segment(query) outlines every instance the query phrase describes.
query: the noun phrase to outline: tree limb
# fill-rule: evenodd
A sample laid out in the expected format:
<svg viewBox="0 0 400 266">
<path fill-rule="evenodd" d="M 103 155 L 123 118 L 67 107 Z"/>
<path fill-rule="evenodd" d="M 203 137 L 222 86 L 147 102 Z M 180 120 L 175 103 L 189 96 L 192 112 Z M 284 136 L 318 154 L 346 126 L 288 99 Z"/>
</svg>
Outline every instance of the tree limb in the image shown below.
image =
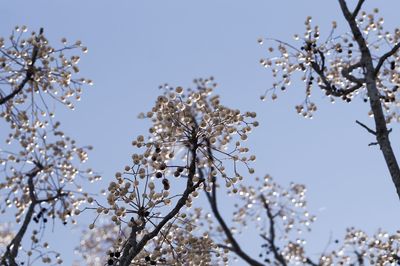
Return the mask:
<svg viewBox="0 0 400 266">
<path fill-rule="evenodd" d="M 365 81 L 370 103 L 371 109 L 372 110 L 375 124 L 376 139 L 380 147 L 393 182 L 395 186 L 398 197 L 400 198 L 400 169 L 395 155 L 392 148 L 389 137 L 389 131 L 386 124 L 386 119 L 383 110 L 379 91 L 377 85 L 376 74 L 376 70 L 378 70 L 392 51 L 395 52 L 397 45 L 388 53 L 380 59 L 381 64 L 378 63 L 377 67 L 374 68 L 371 53 L 363 36 L 361 31 L 358 27 L 357 23 L 347 7 L 345 0 L 338 0 L 344 16 L 349 24 L 352 34 L 359 47 L 361 54 L 361 62 L 365 68 Z"/>
<path fill-rule="evenodd" d="M 198 188 L 203 181 L 204 180 L 200 180 L 195 184 L 193 183 L 193 179 L 196 173 L 197 153 L 198 146 L 196 134 L 195 130 L 193 129 L 191 140 L 191 162 L 189 168 L 189 172 L 187 180 L 186 188 L 182 195 L 178 201 L 175 206 L 157 225 L 152 231 L 144 235 L 140 241 L 133 247 L 129 246 L 130 249 L 127 256 L 122 257 L 119 265 L 124 266 L 129 266 L 134 258 L 141 252 L 147 243 L 149 241 L 158 235 L 158 234 L 165 225 L 169 221 L 176 216 L 185 204 L 190 194 Z M 122 254 L 126 254 L 125 250 Z"/>
<path fill-rule="evenodd" d="M 366 0 L 359 0 L 357 5 L 355 9 L 352 14 L 352 18 L 355 19 L 357 16 L 362 6 L 365 1 Z"/>
<path fill-rule="evenodd" d="M 399 42 L 388 52 L 383 55 L 379 60 L 377 66 L 375 68 L 375 76 L 377 76 L 385 60 L 389 58 L 391 56 L 395 54 L 400 48 L 400 42 Z"/>
<path fill-rule="evenodd" d="M 45 168 L 39 163 L 35 163 L 36 167 L 30 171 L 27 175 L 28 177 L 28 181 L 29 195 L 31 202 L 29 206 L 28 210 L 24 218 L 23 223 L 18 232 L 10 243 L 6 248 L 6 251 L 3 256 L 1 263 L 4 265 L 14 266 L 18 266 L 16 259 L 18 255 L 18 251 L 22 240 L 32 219 L 36 205 L 38 204 L 34 190 L 34 185 L 33 180 L 37 175 L 41 171 Z"/>
<path fill-rule="evenodd" d="M 343 14 L 349 25 L 353 35 L 360 49 L 362 57 L 361 62 L 365 65 L 366 56 L 369 55 L 370 57 L 370 52 L 363 37 L 361 30 L 359 29 L 355 19 L 352 14 L 349 10 L 347 4 L 345 0 L 338 0 Z M 363 0 L 360 0 L 360 1 L 362 5 Z"/>
<path fill-rule="evenodd" d="M 232 251 L 245 261 L 250 265 L 257 266 L 262 266 L 263 264 L 253 259 L 247 254 L 243 251 L 241 247 L 234 237 L 231 231 L 227 225 L 220 212 L 219 211 L 216 198 L 216 188 L 213 184 L 212 188 L 212 192 L 211 193 L 207 192 L 206 193 L 207 198 L 210 204 L 212 211 L 214 215 L 221 227 L 230 244 L 231 244 L 231 247 L 225 247 Z M 212 183 L 215 184 L 215 182 Z"/>
<path fill-rule="evenodd" d="M 353 86 L 347 89 L 339 89 L 335 88 L 327 78 L 323 71 L 316 62 L 311 62 L 311 66 L 321 79 L 324 85 L 320 85 L 320 88 L 327 91 L 329 94 L 334 96 L 339 97 L 347 95 L 353 92 L 362 87 L 363 84 L 358 82 L 360 80 L 357 80 L 357 83 Z"/>
<path fill-rule="evenodd" d="M 275 259 L 283 266 L 287 266 L 286 260 L 284 258 L 281 253 L 279 253 L 278 249 L 275 242 L 275 225 L 274 216 L 272 213 L 267 201 L 265 197 L 261 193 L 260 197 L 264 207 L 266 209 L 268 220 L 269 218 L 269 237 L 263 236 L 263 237 L 269 244 L 271 250 L 274 255 Z"/>
<path fill-rule="evenodd" d="M 365 79 L 361 79 L 357 78 L 351 74 L 350 73 L 355 69 L 363 66 L 364 65 L 360 62 L 357 63 L 352 65 L 346 68 L 345 66 L 342 70 L 341 73 L 343 76 L 344 77 L 350 81 L 357 84 L 361 84 L 365 83 Z"/>
<path fill-rule="evenodd" d="M 375 131 L 371 129 L 367 126 L 361 122 L 357 120 L 356 119 L 356 123 L 360 125 L 360 126 L 364 128 L 370 133 L 376 136 L 376 132 Z"/>
<path fill-rule="evenodd" d="M 359 266 L 363 266 L 364 264 L 364 260 L 363 255 L 356 251 L 353 252 L 355 253 L 357 257 L 357 261 Z"/>
<path fill-rule="evenodd" d="M 216 189 L 217 190 L 215 177 L 214 176 L 211 182 L 211 193 L 205 191 L 206 195 L 211 207 L 211 209 L 214 215 L 222 229 L 224 233 L 232 247 L 228 249 L 232 251 L 237 255 L 245 261 L 250 265 L 257 266 L 262 266 L 263 264 L 253 259 L 246 253 L 242 249 L 239 243 L 237 242 L 222 216 L 218 208 L 217 197 Z M 211 144 L 208 139 L 205 139 L 207 148 L 208 158 L 211 161 L 213 161 L 213 156 L 211 148 Z M 199 174 L 201 178 L 205 180 L 203 171 L 199 168 Z"/>
<path fill-rule="evenodd" d="M 305 264 L 306 263 L 313 266 L 319 266 L 321 265 L 314 262 L 309 258 L 306 258 Z"/>
</svg>

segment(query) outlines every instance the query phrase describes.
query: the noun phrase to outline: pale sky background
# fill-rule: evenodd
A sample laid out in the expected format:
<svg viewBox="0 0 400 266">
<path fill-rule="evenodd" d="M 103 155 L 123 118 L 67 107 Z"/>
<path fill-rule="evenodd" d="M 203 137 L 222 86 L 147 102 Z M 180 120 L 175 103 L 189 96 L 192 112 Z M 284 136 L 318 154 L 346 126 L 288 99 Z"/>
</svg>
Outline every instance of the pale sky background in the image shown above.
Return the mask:
<svg viewBox="0 0 400 266">
<path fill-rule="evenodd" d="M 220 0 L 120 1 L 43 1 L 2 1 L 0 36 L 7 37 L 15 25 L 27 25 L 30 31 L 44 26 L 46 36 L 54 43 L 65 37 L 71 41 L 79 39 L 89 48 L 89 53 L 81 58 L 81 74 L 94 80 L 94 85 L 85 91 L 74 112 L 66 112 L 61 106 L 57 109 L 64 131 L 82 144 L 91 144 L 96 148 L 90 155 L 89 164 L 102 175 L 105 183 L 129 161 L 132 152 L 131 139 L 148 130 L 137 116 L 140 111 L 148 111 L 159 93 L 158 85 L 165 83 L 187 87 L 192 85 L 193 78 L 214 76 L 220 85 L 216 91 L 226 106 L 257 112 L 261 126 L 250 135 L 248 143 L 258 158 L 255 167 L 257 175 L 271 174 L 283 186 L 292 181 L 307 184 L 310 212 L 319 216 L 308 239 L 309 249 L 315 253 L 321 252 L 330 236 L 341 239 L 347 226 L 355 226 L 371 233 L 380 227 L 392 232 L 398 229 L 400 203 L 378 147 L 367 147 L 375 139 L 355 123 L 356 118 L 372 126 L 372 120 L 366 115 L 370 108 L 360 100 L 350 104 L 332 104 L 319 93 L 315 93 L 313 99 L 321 104 L 313 120 L 306 120 L 296 114 L 294 106 L 303 100 L 304 86 L 301 82 L 294 83 L 286 93 L 280 93 L 276 102 L 260 102 L 259 97 L 273 82 L 270 71 L 259 66 L 259 59 L 266 56 L 266 46 L 258 46 L 258 37 L 271 37 L 291 42 L 294 33 L 303 33 L 305 16 L 312 15 L 314 23 L 320 24 L 323 33 L 328 34 L 332 19 L 345 26 L 337 0 L 283 0 L 277 1 L 261 0 L 239 1 Z M 65 265 L 70 265 L 79 234 L 78 230 L 63 229 L 55 233 L 47 232 L 52 236 L 54 249 L 63 250 Z M 376 1 L 368 0 L 366 6 L 368 11 L 377 5 L 385 19 L 387 30 L 397 26 L 400 2 L 395 0 Z M 399 126 L 395 124 L 391 136 L 395 152 L 400 155 Z M 247 250 L 257 250 L 253 256 L 258 256 L 259 247 L 249 245 L 247 240 Z M 349 1 L 352 6 L 356 1 Z"/>
</svg>

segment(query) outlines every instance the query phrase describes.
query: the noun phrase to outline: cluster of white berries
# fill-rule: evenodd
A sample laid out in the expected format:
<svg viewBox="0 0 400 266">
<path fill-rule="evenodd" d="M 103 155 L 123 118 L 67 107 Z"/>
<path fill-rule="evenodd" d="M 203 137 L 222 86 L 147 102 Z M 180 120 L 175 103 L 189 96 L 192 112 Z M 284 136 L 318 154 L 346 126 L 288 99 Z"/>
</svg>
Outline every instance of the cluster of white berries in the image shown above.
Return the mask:
<svg viewBox="0 0 400 266">
<path fill-rule="evenodd" d="M 355 82 L 356 78 L 362 80 L 364 73 L 362 67 L 356 66 L 362 57 L 357 43 L 346 33 L 336 36 L 337 23 L 333 21 L 331 33 L 325 40 L 321 40 L 321 36 L 319 26 L 312 26 L 310 16 L 305 19 L 305 31 L 303 35 L 295 34 L 294 40 L 301 43 L 298 47 L 276 39 L 277 47 L 268 47 L 268 59 L 261 59 L 260 63 L 263 67 L 270 68 L 275 81 L 272 87 L 261 96 L 261 100 L 266 100 L 269 94 L 272 100 L 278 99 L 278 90 L 286 91 L 291 84 L 295 73 L 300 73 L 302 79 L 305 83 L 305 98 L 302 103 L 296 106 L 297 113 L 307 118 L 312 118 L 317 108 L 316 104 L 310 100 L 313 88 L 316 87 L 320 90 L 334 103 L 337 98 L 349 103 L 357 96 L 366 102 L 369 99 L 365 89 L 365 83 L 360 85 Z M 384 19 L 377 16 L 379 10 L 375 8 L 371 13 L 361 12 L 355 21 L 362 32 L 372 55 L 373 60 L 377 63 L 383 52 L 390 51 L 400 40 L 400 31 L 397 27 L 393 32 L 385 31 L 383 27 Z M 396 52 L 384 62 L 382 67 L 377 74 L 377 85 L 380 92 L 381 101 L 385 111 L 387 123 L 400 120 L 398 106 L 398 88 L 400 84 L 400 71 L 397 63 L 400 59 L 400 54 Z M 260 38 L 257 42 L 264 44 L 264 39 Z M 349 78 L 350 74 L 354 78 Z"/>
<path fill-rule="evenodd" d="M 2 176 L 0 183 L 0 212 L 14 212 L 16 225 L 14 230 L 18 230 L 26 216 L 31 205 L 34 211 L 31 222 L 39 224 L 39 231 L 34 230 L 31 239 L 33 248 L 24 250 L 38 256 L 45 263 L 54 263 L 63 264 L 58 254 L 53 260 L 54 251 L 46 251 L 48 244 L 41 244 L 42 238 L 36 235 L 42 234 L 49 219 L 59 219 L 63 223 L 76 222 L 72 217 L 81 203 L 87 202 L 90 197 L 87 192 L 83 192 L 78 177 L 92 181 L 100 179 L 91 169 L 81 169 L 81 165 L 88 160 L 88 151 L 93 148 L 89 146 L 81 147 L 77 145 L 76 141 L 65 135 L 60 128 L 60 122 L 54 120 L 54 113 L 49 106 L 54 106 L 53 102 L 59 102 L 73 110 L 73 101 L 79 101 L 83 86 L 91 84 L 91 81 L 76 76 L 79 71 L 77 64 L 81 60 L 78 55 L 72 53 L 78 49 L 87 50 L 80 41 L 69 45 L 64 40 L 61 48 L 53 48 L 46 38 L 42 29 L 38 32 L 27 33 L 27 27 L 16 27 L 8 42 L 0 38 L 0 79 L 3 85 L 0 89 L 0 122 L 3 128 L 8 131 L 5 141 L 8 145 L 0 150 L 0 164 Z"/>
</svg>

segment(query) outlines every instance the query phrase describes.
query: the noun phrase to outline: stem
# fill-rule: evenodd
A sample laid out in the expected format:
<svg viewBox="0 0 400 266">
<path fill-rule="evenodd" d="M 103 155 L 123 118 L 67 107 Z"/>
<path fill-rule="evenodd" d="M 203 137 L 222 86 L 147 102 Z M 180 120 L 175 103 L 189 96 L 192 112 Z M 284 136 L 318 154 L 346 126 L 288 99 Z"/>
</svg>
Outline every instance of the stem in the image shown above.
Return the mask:
<svg viewBox="0 0 400 266">
<path fill-rule="evenodd" d="M 33 180 L 39 172 L 43 170 L 43 166 L 36 162 L 36 167 L 27 174 L 28 178 L 28 182 L 29 194 L 31 202 L 29 206 L 28 210 L 25 216 L 23 223 L 18 232 L 14 238 L 8 246 L 7 246 L 5 254 L 3 255 L 1 263 L 5 265 L 18 266 L 15 260 L 18 255 L 18 251 L 22 240 L 32 219 L 36 205 L 38 204 L 34 191 L 34 185 Z"/>
<path fill-rule="evenodd" d="M 257 266 L 264 266 L 261 263 L 251 258 L 248 254 L 243 251 L 241 247 L 233 236 L 232 232 L 231 231 L 227 225 L 219 211 L 217 204 L 216 198 L 215 187 L 215 182 L 213 182 L 212 191 L 212 195 L 209 194 L 211 193 L 206 192 L 207 198 L 210 204 L 213 213 L 218 222 L 222 228 L 224 233 L 232 247 L 227 248 L 232 251 L 245 261 L 250 265 Z"/>
<path fill-rule="evenodd" d="M 269 239 L 268 237 L 264 237 L 264 239 L 268 242 L 276 260 L 283 266 L 287 266 L 286 260 L 285 260 L 283 256 L 279 253 L 275 243 L 275 225 L 274 216 L 272 213 L 267 201 L 265 197 L 261 193 L 260 197 L 262 201 L 263 205 L 266 210 L 269 221 Z"/>
<path fill-rule="evenodd" d="M 246 253 L 242 249 L 238 242 L 237 242 L 218 209 L 215 176 L 212 181 L 212 189 L 211 193 L 205 191 L 213 213 L 218 222 L 222 228 L 224 233 L 232 247 L 227 248 L 232 251 L 245 261 L 250 265 L 257 266 L 262 266 L 263 264 L 253 259 Z M 211 145 L 208 139 L 206 139 L 207 151 L 208 159 L 212 162 L 214 158 L 212 152 Z M 204 175 L 201 169 L 198 170 L 200 175 L 204 180 Z"/>
<path fill-rule="evenodd" d="M 15 260 L 18 255 L 18 253 L 19 247 L 24 236 L 27 230 L 28 226 L 32 219 L 32 217 L 34 213 L 34 209 L 36 205 L 36 203 L 31 203 L 29 206 L 27 213 L 25 216 L 24 221 L 22 225 L 17 234 L 8 246 L 7 245 L 6 251 L 2 259 L 2 263 L 6 265 L 14 266 L 18 266 L 18 265 Z"/>
</svg>

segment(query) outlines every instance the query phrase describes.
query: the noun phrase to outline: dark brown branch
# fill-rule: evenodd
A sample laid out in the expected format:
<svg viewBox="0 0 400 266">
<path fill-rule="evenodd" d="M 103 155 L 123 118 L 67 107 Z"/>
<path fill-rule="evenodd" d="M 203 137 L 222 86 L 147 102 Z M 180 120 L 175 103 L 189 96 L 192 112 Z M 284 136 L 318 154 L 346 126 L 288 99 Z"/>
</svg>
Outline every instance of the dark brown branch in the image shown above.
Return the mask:
<svg viewBox="0 0 400 266">
<path fill-rule="evenodd" d="M 356 62 L 358 63 L 353 64 L 346 68 L 346 72 L 350 73 L 354 70 L 358 68 L 363 67 L 363 64 L 360 62 Z"/>
<path fill-rule="evenodd" d="M 0 98 L 0 105 L 2 105 L 9 101 L 10 100 L 14 97 L 19 93 L 20 93 L 28 81 L 31 80 L 32 76 L 31 72 L 28 71 L 25 77 L 22 81 L 14 91 L 8 95 L 4 97 Z"/>
<path fill-rule="evenodd" d="M 358 83 L 355 85 L 347 89 L 337 89 L 332 85 L 330 81 L 327 80 L 327 78 L 323 72 L 318 69 L 318 72 L 315 65 L 313 65 L 317 63 L 312 62 L 312 67 L 317 74 L 318 74 L 322 81 L 324 85 L 320 85 L 321 89 L 326 90 L 330 96 L 331 95 L 337 97 L 341 97 L 349 94 L 357 90 L 362 87 L 362 84 Z"/>
<path fill-rule="evenodd" d="M 400 48 L 400 42 L 399 42 L 388 52 L 383 55 L 379 60 L 377 66 L 375 68 L 375 76 L 377 76 L 380 70 L 380 69 L 385 61 L 387 59 L 391 56 L 395 54 Z"/>
<path fill-rule="evenodd" d="M 380 147 L 393 182 L 395 186 L 398 197 L 400 198 L 400 169 L 395 155 L 392 148 L 389 137 L 389 131 L 386 124 L 386 119 L 383 111 L 380 94 L 377 86 L 376 71 L 381 67 L 379 63 L 374 69 L 373 60 L 369 49 L 361 31 L 358 27 L 357 23 L 347 7 L 345 0 L 338 0 L 342 11 L 350 27 L 353 36 L 359 47 L 361 54 L 361 58 L 360 62 L 363 64 L 365 71 L 364 77 L 369 98 L 370 106 L 374 116 L 376 139 Z M 381 64 L 386 60 L 385 54 L 380 60 Z M 397 44 L 386 56 L 390 56 L 390 52 L 396 48 Z"/>
<path fill-rule="evenodd" d="M 347 68 L 345 67 L 342 69 L 341 74 L 348 80 L 354 83 L 362 85 L 364 82 L 365 84 L 365 79 L 361 79 L 357 78 L 350 73 L 355 69 L 363 66 L 361 62 L 358 62 L 358 63 L 351 65 L 348 67 Z"/>
<path fill-rule="evenodd" d="M 232 251 L 250 265 L 260 266 L 264 265 L 259 262 L 253 259 L 246 253 L 242 249 L 239 243 L 237 242 L 222 216 L 218 208 L 217 197 L 217 190 L 215 177 L 213 177 L 211 191 L 211 193 L 205 191 L 206 195 L 211 207 L 211 209 L 214 215 L 222 229 L 230 244 L 231 244 L 231 248 L 228 249 Z M 212 162 L 214 157 L 212 153 L 211 145 L 208 139 L 206 139 L 207 153 L 208 159 Z M 205 179 L 202 169 L 199 169 L 199 174 L 202 179 Z"/>
<path fill-rule="evenodd" d="M 253 259 L 247 254 L 243 251 L 239 244 L 234 237 L 231 231 L 227 225 L 219 211 L 217 204 L 216 197 L 211 195 L 217 193 L 213 192 L 216 190 L 214 185 L 212 189 L 212 194 L 206 191 L 206 195 L 211 207 L 213 213 L 228 240 L 231 245 L 231 247 L 225 247 L 227 248 L 236 254 L 250 265 L 262 266 L 264 264 L 262 264 L 257 261 Z"/>
<path fill-rule="evenodd" d="M 263 236 L 263 237 L 269 244 L 269 246 L 275 258 L 281 265 L 286 266 L 287 266 L 286 260 L 284 258 L 280 252 L 279 252 L 275 242 L 275 225 L 274 216 L 272 213 L 267 201 L 265 197 L 261 193 L 260 197 L 264 207 L 266 209 L 268 220 L 269 218 L 269 237 Z"/>
<path fill-rule="evenodd" d="M 354 18 L 352 13 L 350 11 L 345 0 L 338 0 L 342 11 L 344 16 L 346 19 L 347 20 L 355 21 L 355 18 Z"/>
<path fill-rule="evenodd" d="M 358 265 L 363 266 L 364 264 L 364 260 L 363 255 L 356 251 L 353 252 L 356 254 L 357 258 Z"/>
<path fill-rule="evenodd" d="M 21 243 L 22 239 L 26 232 L 29 224 L 31 222 L 36 204 L 31 203 L 26 214 L 22 225 L 18 232 L 9 245 L 7 246 L 5 254 L 3 255 L 2 262 L 3 265 L 16 266 L 18 266 L 17 262 L 16 264 L 16 259 L 18 255 L 18 250 Z"/>
<path fill-rule="evenodd" d="M 68 196 L 68 193 L 64 192 L 63 193 L 61 189 L 60 189 L 56 192 L 58 193 L 54 196 L 49 197 L 44 199 L 38 199 L 37 198 L 36 203 L 40 204 L 38 203 L 44 203 L 44 202 L 48 203 L 60 198 Z"/>
<path fill-rule="evenodd" d="M 343 14 L 349 25 L 353 35 L 360 49 L 362 57 L 361 60 L 361 64 L 362 62 L 365 66 L 365 60 L 367 55 L 371 56 L 370 55 L 370 52 L 363 37 L 361 30 L 359 29 L 356 21 L 352 14 L 349 10 L 347 4 L 345 0 L 338 0 Z"/>
<path fill-rule="evenodd" d="M 313 266 L 319 266 L 321 265 L 314 262 L 309 258 L 306 258 L 306 259 L 305 263 Z"/>
<path fill-rule="evenodd" d="M 31 202 L 28 209 L 24 219 L 23 223 L 18 232 L 10 243 L 6 248 L 6 252 L 4 254 L 2 258 L 2 265 L 17 266 L 16 259 L 18 255 L 18 251 L 22 240 L 32 219 L 36 205 L 38 204 L 34 190 L 34 185 L 33 180 L 39 172 L 43 170 L 43 166 L 39 163 L 35 163 L 36 167 L 31 171 L 27 174 L 28 180 L 29 195 Z"/>
<path fill-rule="evenodd" d="M 358 124 L 365 129 L 370 133 L 376 136 L 376 132 L 375 131 L 371 129 L 367 126 L 361 122 L 357 120 L 356 121 L 357 125 Z"/>
<path fill-rule="evenodd" d="M 144 229 L 146 224 L 144 219 L 141 219 L 142 223 L 142 225 L 138 226 L 137 225 L 133 226 L 129 237 L 126 243 L 126 245 L 127 246 L 123 247 L 123 252 L 121 262 L 123 262 L 123 259 L 128 257 L 130 252 L 132 248 L 135 249 L 137 245 L 137 233 Z M 134 219 L 132 218 L 131 217 L 131 222 L 135 223 Z"/>
<path fill-rule="evenodd" d="M 148 242 L 152 239 L 157 236 L 162 229 L 172 218 L 176 216 L 185 204 L 190 194 L 198 188 L 203 181 L 204 180 L 200 180 L 195 184 L 193 183 L 193 179 L 195 175 L 196 171 L 197 152 L 198 146 L 196 134 L 195 130 L 193 130 L 191 140 L 191 162 L 189 168 L 189 172 L 187 180 L 186 188 L 182 195 L 176 204 L 174 208 L 170 211 L 152 231 L 144 235 L 142 239 L 136 244 L 134 248 L 129 246 L 130 250 L 127 256 L 121 258 L 120 265 L 123 266 L 129 266 L 134 258 L 140 253 Z M 123 254 L 126 252 L 124 250 Z"/>
<path fill-rule="evenodd" d="M 28 81 L 32 80 L 34 73 L 34 65 L 37 59 L 39 50 L 39 46 L 38 45 L 34 45 L 31 58 L 31 63 L 27 68 L 25 77 L 22 81 L 17 87 L 17 88 L 8 95 L 0 98 L 0 105 L 4 104 L 13 98 L 22 91 L 22 90 Z M 43 28 L 41 28 L 39 32 L 39 36 L 36 37 L 37 41 L 41 35 L 43 34 Z"/>
<path fill-rule="evenodd" d="M 352 14 L 352 18 L 355 19 L 357 16 L 359 12 L 362 7 L 362 6 L 365 1 L 366 0 L 359 0 L 357 5 L 355 9 Z"/>
<path fill-rule="evenodd" d="M 343 69 L 342 73 L 344 76 L 346 75 L 350 77 L 349 81 L 351 81 L 357 84 L 347 89 L 336 89 L 334 85 L 332 85 L 331 81 L 329 81 L 324 72 L 325 66 L 325 57 L 323 53 L 319 49 L 318 51 L 319 56 L 320 54 L 321 62 L 321 66 L 316 62 L 312 61 L 311 63 L 311 67 L 318 75 L 323 83 L 323 85 L 320 85 L 321 89 L 326 90 L 328 94 L 333 96 L 340 97 L 347 95 L 353 92 L 362 87 L 363 83 L 362 85 L 363 80 L 360 80 L 351 75 L 350 74 L 351 71 L 357 67 L 359 67 L 358 63 L 351 66 L 347 69 Z"/>
<path fill-rule="evenodd" d="M 235 249 L 233 247 L 222 244 L 217 244 L 218 247 L 229 250 L 229 251 L 234 252 L 236 253 Z"/>
</svg>

